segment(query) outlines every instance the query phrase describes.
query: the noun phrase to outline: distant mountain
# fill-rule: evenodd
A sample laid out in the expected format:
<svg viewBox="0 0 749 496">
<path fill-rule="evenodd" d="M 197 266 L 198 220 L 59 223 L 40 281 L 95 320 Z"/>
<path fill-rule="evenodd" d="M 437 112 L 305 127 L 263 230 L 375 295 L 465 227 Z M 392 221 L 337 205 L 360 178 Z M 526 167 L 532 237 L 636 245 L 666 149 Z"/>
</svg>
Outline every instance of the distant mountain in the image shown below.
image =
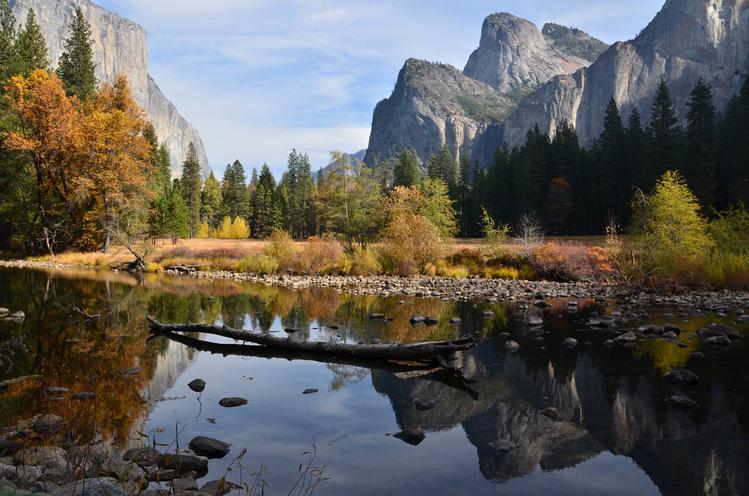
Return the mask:
<svg viewBox="0 0 749 496">
<path fill-rule="evenodd" d="M 492 125 L 501 122 L 515 110 L 523 97 L 556 75 L 571 73 L 587 65 L 606 48 L 605 44 L 578 30 L 554 25 L 544 27 L 548 34 L 544 34 L 531 22 L 506 13 L 499 13 L 488 16 L 484 22 L 479 46 L 471 55 L 463 72 L 448 65 L 409 59 L 401 70 L 392 95 L 378 104 L 374 112 L 371 137 L 365 162 L 369 164 L 390 158 L 406 148 L 414 150 L 421 160 L 425 161 L 436 151 L 447 145 L 457 159 L 466 151 L 470 154 L 482 142 L 487 131 Z"/>
<path fill-rule="evenodd" d="M 405 148 L 412 148 L 423 161 L 447 144 L 456 158 L 465 153 L 487 165 L 497 148 L 506 143 L 513 146 L 524 143 L 527 132 L 537 124 L 543 132 L 553 133 L 559 123 L 566 120 L 575 126 L 582 144 L 589 146 L 601 132 L 605 107 L 612 96 L 618 101 L 625 120 L 634 108 L 647 120 L 656 89 L 661 78 L 667 83 L 681 120 L 685 120 L 685 109 L 689 94 L 701 76 L 713 87 L 716 108 L 721 112 L 749 74 L 749 0 L 668 0 L 655 18 L 634 40 L 617 43 L 610 47 L 580 30 L 549 23 L 540 31 L 529 21 L 504 13 L 490 15 L 483 23 L 480 45 L 471 55 L 463 72 L 448 66 L 409 60 L 400 73 L 392 95 L 378 104 L 374 112 L 366 163 L 391 157 Z"/>
<path fill-rule="evenodd" d="M 153 78 L 148 73 L 148 50 L 145 30 L 139 25 L 108 11 L 88 0 L 10 0 L 12 10 L 19 24 L 25 22 L 29 8 L 34 10 L 46 41 L 52 66 L 55 68 L 64 48 L 64 42 L 69 36 L 69 29 L 77 7 L 81 9 L 92 31 L 94 58 L 98 80 L 113 82 L 118 75 L 123 74 L 127 76 L 136 100 L 146 111 L 161 141 L 166 143 L 171 153 L 173 174 L 179 175 L 189 143 L 194 142 L 204 173 L 208 173 L 209 167 L 204 145 L 197 131 L 164 95 Z"/>
</svg>

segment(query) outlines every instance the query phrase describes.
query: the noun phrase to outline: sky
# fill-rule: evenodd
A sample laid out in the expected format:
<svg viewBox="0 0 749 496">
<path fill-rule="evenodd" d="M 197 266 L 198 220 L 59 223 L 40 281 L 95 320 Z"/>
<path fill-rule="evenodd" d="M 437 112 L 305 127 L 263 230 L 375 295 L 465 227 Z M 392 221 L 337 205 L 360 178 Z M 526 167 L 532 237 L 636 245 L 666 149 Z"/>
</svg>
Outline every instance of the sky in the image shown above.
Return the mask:
<svg viewBox="0 0 749 496">
<path fill-rule="evenodd" d="M 308 153 L 315 169 L 327 164 L 330 150 L 355 152 L 366 147 L 375 103 L 390 95 L 399 70 L 409 56 L 463 68 L 471 52 L 477 47 L 483 19 L 493 12 L 507 12 L 529 19 L 541 27 L 546 21 L 577 27 L 609 43 L 633 38 L 661 8 L 664 0 L 502 0 L 209 0 L 94 0 L 101 5 L 142 25 L 148 33 L 149 71 L 166 95 L 198 130 L 204 142 L 212 168 L 221 176 L 227 163 L 239 159 L 248 171 L 267 162 L 276 175 L 282 171 L 291 148 Z"/>
</svg>

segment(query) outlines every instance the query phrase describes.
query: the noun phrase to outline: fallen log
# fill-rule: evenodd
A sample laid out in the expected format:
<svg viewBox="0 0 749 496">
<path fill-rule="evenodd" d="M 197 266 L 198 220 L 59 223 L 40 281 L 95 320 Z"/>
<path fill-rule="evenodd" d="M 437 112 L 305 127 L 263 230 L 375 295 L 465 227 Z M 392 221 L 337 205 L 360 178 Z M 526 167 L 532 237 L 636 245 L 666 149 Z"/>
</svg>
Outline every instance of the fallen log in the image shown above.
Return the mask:
<svg viewBox="0 0 749 496">
<path fill-rule="evenodd" d="M 456 352 L 470 349 L 476 346 L 476 340 L 474 336 L 465 336 L 455 340 L 400 344 L 358 344 L 315 341 L 296 341 L 286 338 L 280 338 L 264 333 L 250 332 L 229 327 L 204 324 L 167 324 L 161 323 L 148 315 L 151 331 L 178 333 L 185 332 L 200 333 L 220 336 L 284 351 L 295 351 L 330 356 L 334 356 L 372 360 L 431 361 L 444 362 L 444 357 Z"/>
<path fill-rule="evenodd" d="M 161 336 L 190 347 L 196 350 L 215 354 L 272 359 L 284 359 L 290 361 L 300 360 L 353 366 L 373 370 L 379 370 L 391 373 L 401 379 L 419 379 L 438 382 L 454 389 L 462 391 L 477 400 L 480 394 L 469 386 L 473 381 L 466 379 L 460 370 L 453 368 L 445 368 L 437 364 L 422 361 L 408 362 L 396 362 L 385 360 L 362 359 L 327 355 L 291 350 L 281 350 L 266 346 L 215 343 L 202 340 L 169 331 L 152 329 L 152 338 Z"/>
</svg>

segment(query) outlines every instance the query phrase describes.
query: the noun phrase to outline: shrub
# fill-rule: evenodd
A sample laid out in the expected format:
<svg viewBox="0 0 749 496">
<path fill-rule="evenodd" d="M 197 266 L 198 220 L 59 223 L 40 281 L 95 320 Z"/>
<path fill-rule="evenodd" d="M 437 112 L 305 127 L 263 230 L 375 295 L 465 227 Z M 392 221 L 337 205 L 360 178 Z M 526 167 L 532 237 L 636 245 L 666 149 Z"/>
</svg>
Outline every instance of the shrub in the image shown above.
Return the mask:
<svg viewBox="0 0 749 496">
<path fill-rule="evenodd" d="M 243 272 L 266 275 L 275 273 L 278 269 L 278 261 L 267 255 L 263 254 L 261 255 L 251 255 L 244 258 L 238 265 L 237 270 Z"/>
<path fill-rule="evenodd" d="M 483 269 L 481 276 L 490 279 L 505 279 L 516 280 L 521 278 L 521 273 L 519 269 L 512 267 L 487 267 Z M 525 276 L 524 279 L 529 279 L 532 277 L 526 274 L 526 278 Z"/>
<path fill-rule="evenodd" d="M 363 247 L 356 244 L 345 256 L 342 265 L 342 271 L 348 275 L 357 276 L 368 276 L 380 274 L 383 271 L 376 251 L 370 247 Z"/>
<path fill-rule="evenodd" d="M 598 247 L 589 247 L 581 244 L 567 243 L 563 244 L 557 243 L 546 243 L 533 249 L 531 257 L 531 264 L 536 274 L 540 277 L 561 281 L 590 281 L 610 278 L 615 275 L 615 271 L 604 248 Z"/>
<path fill-rule="evenodd" d="M 418 273 L 425 273 L 429 265 L 435 265 L 444 256 L 445 248 L 439 230 L 428 220 L 420 215 L 403 213 L 393 218 L 385 231 L 381 248 L 383 265 L 394 273 L 403 276 L 409 276 Z"/>
<path fill-rule="evenodd" d="M 485 240 L 490 245 L 495 246 L 504 244 L 508 242 L 511 229 L 508 225 L 498 225 L 494 219 L 484 207 L 482 207 L 482 229 Z"/>
<path fill-rule="evenodd" d="M 461 266 L 450 266 L 444 263 L 439 263 L 436 268 L 436 274 L 442 277 L 458 279 L 463 279 L 468 278 L 470 274 L 469 270 L 465 267 Z"/>
<path fill-rule="evenodd" d="M 154 262 L 149 262 L 146 264 L 145 271 L 148 273 L 156 273 L 161 272 L 165 269 L 159 264 Z"/>
<path fill-rule="evenodd" d="M 718 213 L 716 217 L 709 225 L 709 234 L 715 242 L 716 248 L 721 252 L 740 253 L 749 254 L 749 212 L 745 209 L 743 203 L 730 208 L 727 212 Z"/>
<path fill-rule="evenodd" d="M 322 274 L 331 273 L 340 268 L 340 265 L 344 257 L 344 252 L 342 246 L 336 239 L 331 236 L 325 236 L 321 238 L 317 237 L 313 237 L 308 240 L 303 249 L 293 257 L 293 265 L 296 272 L 302 274 Z"/>
<path fill-rule="evenodd" d="M 279 270 L 293 270 L 293 266 L 294 262 L 293 257 L 295 249 L 293 240 L 287 232 L 282 230 L 275 230 L 268 239 L 264 251 L 265 255 L 276 261 Z"/>
</svg>

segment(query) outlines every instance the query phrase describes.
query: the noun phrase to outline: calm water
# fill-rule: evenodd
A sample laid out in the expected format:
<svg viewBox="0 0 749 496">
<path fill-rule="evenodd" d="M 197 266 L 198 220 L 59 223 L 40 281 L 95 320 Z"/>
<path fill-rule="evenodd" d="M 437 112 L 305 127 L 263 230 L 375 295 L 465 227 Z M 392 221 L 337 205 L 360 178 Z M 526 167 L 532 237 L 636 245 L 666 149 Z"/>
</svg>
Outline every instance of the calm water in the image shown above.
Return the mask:
<svg viewBox="0 0 749 496">
<path fill-rule="evenodd" d="M 561 314 L 567 302 L 559 302 L 546 311 L 546 343 L 534 342 L 522 324 L 522 313 L 507 306 L 393 298 L 355 297 L 327 289 L 297 291 L 229 282 L 77 272 L 54 273 L 0 270 L 0 306 L 27 312 L 24 324 L 0 322 L 0 379 L 37 375 L 0 395 L 0 425 L 9 425 L 40 412 L 63 414 L 79 436 L 100 432 L 124 447 L 152 443 L 185 445 L 197 434 L 231 442 L 233 451 L 224 459 L 211 461 L 207 480 L 220 478 L 243 447 L 248 452 L 227 478 L 237 482 L 264 465 L 270 494 L 287 494 L 313 445 L 318 449 L 314 467 L 324 467 L 325 477 L 316 494 L 328 495 L 667 494 L 749 494 L 749 347 L 746 337 L 725 350 L 705 349 L 702 359 L 690 355 L 702 346 L 682 333 L 683 347 L 659 341 L 646 341 L 633 348 L 604 348 L 605 333 L 579 333 L 576 319 L 613 309 L 582 301 L 577 317 Z M 468 391 L 431 378 L 412 378 L 387 371 L 324 363 L 214 354 L 198 351 L 162 337 L 150 340 L 144 316 L 149 313 L 168 322 L 221 322 L 285 335 L 283 328 L 301 329 L 292 339 L 319 339 L 409 341 L 440 339 L 477 331 L 482 344 L 460 358 L 465 375 L 473 381 Z M 701 383 L 686 393 L 703 407 L 693 412 L 674 410 L 663 401 L 678 389 L 662 381 L 662 373 L 681 366 L 700 374 Z M 95 402 L 48 397 L 44 392 L 47 385 L 97 393 Z M 660 316 L 651 310 L 655 322 L 676 321 L 687 331 L 721 319 L 714 317 Z M 426 438 L 415 447 L 392 435 L 406 429 L 422 429 Z M 414 312 L 439 317 L 440 325 L 412 327 L 407 321 Z M 229 410 L 218 406 L 218 399 L 229 396 L 247 397 L 249 405 Z M 523 345 L 518 354 L 506 353 L 502 333 L 508 332 Z M 197 377 L 207 381 L 207 389 L 199 396 L 186 386 Z M 581 341 L 578 350 L 563 350 L 559 343 L 570 335 Z M 368 321 L 371 311 L 395 317 L 391 323 Z M 560 412 L 556 422 L 539 412 L 552 405 Z M 100 317 L 90 322 L 72 306 Z M 453 315 L 463 318 L 459 327 L 447 323 Z M 481 318 L 484 309 L 494 310 L 493 318 Z M 306 388 L 319 388 L 318 394 L 302 395 Z M 431 409 L 418 409 L 414 404 L 434 403 Z"/>
</svg>

